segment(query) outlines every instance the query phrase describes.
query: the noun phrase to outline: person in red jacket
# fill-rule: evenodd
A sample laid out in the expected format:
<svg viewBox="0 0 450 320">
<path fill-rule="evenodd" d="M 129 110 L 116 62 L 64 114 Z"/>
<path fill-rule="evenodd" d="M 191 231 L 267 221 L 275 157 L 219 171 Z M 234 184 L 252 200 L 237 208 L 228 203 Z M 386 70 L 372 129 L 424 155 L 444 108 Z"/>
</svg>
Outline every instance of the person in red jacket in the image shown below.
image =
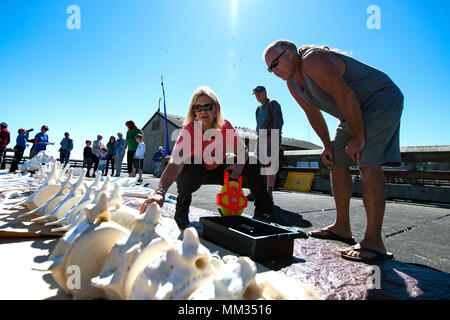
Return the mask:
<svg viewBox="0 0 450 320">
<path fill-rule="evenodd" d="M 5 122 L 2 122 L 0 125 L 1 129 L 0 130 L 0 163 L 3 170 L 4 168 L 3 162 L 5 155 L 7 146 L 10 142 L 10 133 L 7 128 L 8 126 L 9 125 Z"/>
</svg>

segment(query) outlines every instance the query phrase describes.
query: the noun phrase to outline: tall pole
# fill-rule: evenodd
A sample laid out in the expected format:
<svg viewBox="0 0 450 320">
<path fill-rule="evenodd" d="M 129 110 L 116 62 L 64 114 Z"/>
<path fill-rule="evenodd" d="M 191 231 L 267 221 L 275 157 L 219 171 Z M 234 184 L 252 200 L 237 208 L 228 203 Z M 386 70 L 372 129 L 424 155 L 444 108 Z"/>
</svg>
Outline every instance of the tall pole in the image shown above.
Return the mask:
<svg viewBox="0 0 450 320">
<path fill-rule="evenodd" d="M 166 137 L 165 152 L 164 156 L 170 155 L 169 142 L 169 138 L 167 121 L 166 104 L 165 93 L 163 81 L 163 77 L 161 74 L 161 84 L 163 93 L 164 111 L 164 116 L 166 131 Z"/>
</svg>

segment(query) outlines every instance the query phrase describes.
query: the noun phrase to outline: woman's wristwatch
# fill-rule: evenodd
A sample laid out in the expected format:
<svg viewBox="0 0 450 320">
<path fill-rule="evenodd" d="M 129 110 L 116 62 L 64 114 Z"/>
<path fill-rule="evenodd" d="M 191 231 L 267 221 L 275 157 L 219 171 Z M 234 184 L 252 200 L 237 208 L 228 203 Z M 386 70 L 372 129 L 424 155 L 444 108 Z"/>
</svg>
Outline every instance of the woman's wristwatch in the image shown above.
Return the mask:
<svg viewBox="0 0 450 320">
<path fill-rule="evenodd" d="M 165 196 L 167 192 L 167 191 L 160 187 L 156 189 L 154 193 L 154 195 L 158 194 L 163 196 L 164 198 Z"/>
</svg>

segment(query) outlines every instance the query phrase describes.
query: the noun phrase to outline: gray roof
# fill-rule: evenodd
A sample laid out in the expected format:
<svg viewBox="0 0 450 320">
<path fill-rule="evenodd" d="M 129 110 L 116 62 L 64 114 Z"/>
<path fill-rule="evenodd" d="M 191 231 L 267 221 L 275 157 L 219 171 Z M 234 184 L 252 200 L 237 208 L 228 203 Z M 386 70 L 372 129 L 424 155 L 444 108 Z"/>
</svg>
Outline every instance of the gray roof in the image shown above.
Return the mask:
<svg viewBox="0 0 450 320">
<path fill-rule="evenodd" d="M 299 140 L 292 138 L 290 138 L 282 137 L 282 146 L 285 146 L 295 148 L 299 148 L 309 150 L 321 149 L 323 148 L 319 146 L 307 141 Z M 256 141 L 257 139 L 257 135 L 256 130 L 254 130 L 237 126 L 236 128 L 242 138 L 247 138 L 250 140 Z"/>
<path fill-rule="evenodd" d="M 175 115 L 167 114 L 167 120 L 172 123 L 175 127 L 182 128 L 185 120 L 185 117 L 183 117 Z M 154 117 L 158 115 L 158 111 L 156 112 L 155 112 L 149 120 L 142 128 L 142 131 L 148 125 L 149 125 L 154 118 Z M 164 114 L 163 112 L 159 112 L 159 116 L 164 119 Z"/>
</svg>

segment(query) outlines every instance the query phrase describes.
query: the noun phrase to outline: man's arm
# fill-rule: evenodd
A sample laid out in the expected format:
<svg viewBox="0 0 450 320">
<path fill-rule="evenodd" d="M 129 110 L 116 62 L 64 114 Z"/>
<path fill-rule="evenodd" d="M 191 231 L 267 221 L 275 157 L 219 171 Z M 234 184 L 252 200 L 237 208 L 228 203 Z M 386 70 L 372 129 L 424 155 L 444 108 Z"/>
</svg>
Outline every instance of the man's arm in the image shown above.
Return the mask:
<svg viewBox="0 0 450 320">
<path fill-rule="evenodd" d="M 320 51 L 313 51 L 304 58 L 303 63 L 303 69 L 307 75 L 311 77 L 324 91 L 334 98 L 345 119 L 347 122 L 352 133 L 352 139 L 348 144 L 346 149 L 348 154 L 353 161 L 359 162 L 360 154 L 365 145 L 365 137 L 364 126 L 361 109 L 354 92 L 343 78 L 343 70 L 337 64 L 335 57 L 332 58 L 333 53 Z"/>
<path fill-rule="evenodd" d="M 320 110 L 311 106 L 301 98 L 293 88 L 288 84 L 288 88 L 291 94 L 302 108 L 306 115 L 310 124 L 321 140 L 324 146 L 324 150 L 322 153 L 322 159 L 325 165 L 329 166 L 333 165 L 333 155 L 331 142 L 328 127 L 324 118 Z"/>
<path fill-rule="evenodd" d="M 276 101 L 273 101 L 272 106 L 273 124 L 273 129 L 278 129 L 281 131 L 283 124 L 283 118 L 280 104 Z"/>
<path fill-rule="evenodd" d="M 127 150 L 127 141 L 125 140 L 123 148 L 122 155 L 126 154 L 125 153 L 126 148 Z"/>
</svg>

